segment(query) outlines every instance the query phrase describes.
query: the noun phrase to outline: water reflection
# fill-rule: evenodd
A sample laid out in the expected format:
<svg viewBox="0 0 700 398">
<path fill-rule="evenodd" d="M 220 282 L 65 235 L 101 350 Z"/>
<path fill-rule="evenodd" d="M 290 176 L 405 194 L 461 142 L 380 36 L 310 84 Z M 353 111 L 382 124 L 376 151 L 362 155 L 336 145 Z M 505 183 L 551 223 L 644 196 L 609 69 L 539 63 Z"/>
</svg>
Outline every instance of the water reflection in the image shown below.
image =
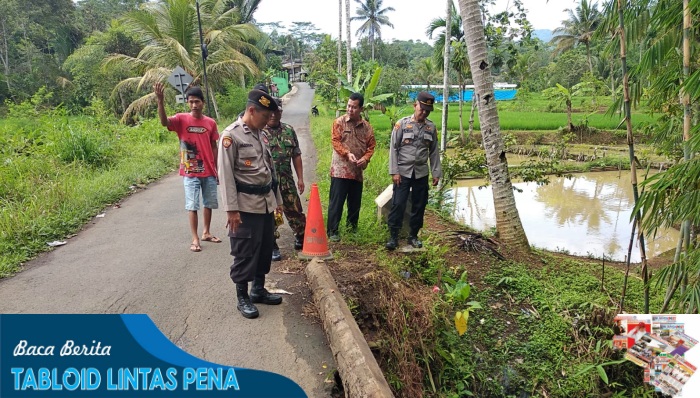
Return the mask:
<svg viewBox="0 0 700 398">
<path fill-rule="evenodd" d="M 538 186 L 534 183 L 514 183 L 522 192 L 515 192 L 516 203 L 528 238 L 532 245 L 552 250 L 565 250 L 573 254 L 603 256 L 622 261 L 627 254 L 631 231 L 630 219 L 633 200 L 629 171 L 575 174 L 573 179 L 552 176 L 548 185 Z M 483 230 L 496 226 L 491 187 L 480 188 L 482 180 L 460 181 L 452 191 L 456 202 L 454 219 L 478 230 Z M 657 232 L 656 237 L 646 237 L 647 257 L 653 257 L 663 252 L 674 248 L 678 238 L 678 231 L 672 229 Z M 632 262 L 640 262 L 639 245 L 635 240 L 631 258 Z"/>
</svg>

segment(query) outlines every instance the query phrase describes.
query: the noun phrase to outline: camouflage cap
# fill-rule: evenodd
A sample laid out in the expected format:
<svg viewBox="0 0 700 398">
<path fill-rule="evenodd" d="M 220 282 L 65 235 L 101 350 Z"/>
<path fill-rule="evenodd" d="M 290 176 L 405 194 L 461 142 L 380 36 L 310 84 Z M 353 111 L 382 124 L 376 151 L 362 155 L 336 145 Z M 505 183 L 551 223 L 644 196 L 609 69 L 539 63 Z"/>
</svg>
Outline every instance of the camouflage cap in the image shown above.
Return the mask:
<svg viewBox="0 0 700 398">
<path fill-rule="evenodd" d="M 259 90 L 269 94 L 269 92 L 268 88 L 265 84 L 261 83 L 259 83 L 254 86 L 253 90 Z"/>
<path fill-rule="evenodd" d="M 429 93 L 425 91 L 423 91 L 417 94 L 417 101 L 419 102 L 420 106 L 423 110 L 430 111 L 432 111 L 435 100 L 434 96 Z"/>
</svg>

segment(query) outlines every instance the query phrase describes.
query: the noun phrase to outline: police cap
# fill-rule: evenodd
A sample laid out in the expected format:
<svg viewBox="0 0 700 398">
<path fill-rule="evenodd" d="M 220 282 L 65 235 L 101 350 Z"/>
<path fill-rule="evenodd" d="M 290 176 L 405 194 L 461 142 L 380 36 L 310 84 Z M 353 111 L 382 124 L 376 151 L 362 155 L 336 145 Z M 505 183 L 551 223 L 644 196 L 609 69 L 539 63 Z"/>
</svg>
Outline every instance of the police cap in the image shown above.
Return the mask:
<svg viewBox="0 0 700 398">
<path fill-rule="evenodd" d="M 280 111 L 282 111 L 282 100 L 279 98 L 274 98 L 274 99 L 277 104 L 279 112 Z"/>
<path fill-rule="evenodd" d="M 423 110 L 429 111 L 433 111 L 433 105 L 435 101 L 435 100 L 434 96 L 429 93 L 425 91 L 423 91 L 417 94 L 417 101 L 419 102 L 420 106 Z"/>
<path fill-rule="evenodd" d="M 279 109 L 276 101 L 267 93 L 263 91 L 254 89 L 249 92 L 248 97 L 248 103 L 255 104 L 264 109 L 267 109 L 272 111 L 276 111 Z"/>
</svg>

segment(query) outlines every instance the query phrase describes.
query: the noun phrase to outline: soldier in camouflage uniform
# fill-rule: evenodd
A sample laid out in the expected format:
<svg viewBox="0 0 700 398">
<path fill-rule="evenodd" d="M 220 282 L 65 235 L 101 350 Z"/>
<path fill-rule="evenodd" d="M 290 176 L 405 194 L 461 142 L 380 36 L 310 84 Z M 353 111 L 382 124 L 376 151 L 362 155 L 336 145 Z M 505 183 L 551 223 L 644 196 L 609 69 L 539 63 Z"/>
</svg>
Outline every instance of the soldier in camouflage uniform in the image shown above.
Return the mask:
<svg viewBox="0 0 700 398">
<path fill-rule="evenodd" d="M 292 126 L 281 122 L 282 106 L 280 99 L 276 99 L 278 106 L 278 110 L 273 112 L 264 130 L 269 140 L 269 145 L 278 175 L 279 187 L 283 202 L 283 211 L 295 236 L 295 249 L 300 250 L 303 246 L 303 240 L 306 224 L 306 218 L 304 214 L 299 194 L 304 192 L 305 188 L 303 177 L 302 159 L 297 136 Z M 275 228 L 275 240 L 273 248 L 272 261 L 282 260 L 276 240 L 280 234 Z M 297 177 L 296 187 L 292 170 L 292 163 Z"/>
</svg>

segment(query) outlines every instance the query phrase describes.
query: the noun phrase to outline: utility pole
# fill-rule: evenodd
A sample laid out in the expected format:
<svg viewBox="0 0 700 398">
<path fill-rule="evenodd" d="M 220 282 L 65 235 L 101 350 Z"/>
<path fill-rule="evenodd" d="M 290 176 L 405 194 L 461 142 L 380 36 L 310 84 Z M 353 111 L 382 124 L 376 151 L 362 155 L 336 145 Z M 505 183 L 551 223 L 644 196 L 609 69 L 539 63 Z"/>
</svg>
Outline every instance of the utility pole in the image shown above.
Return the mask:
<svg viewBox="0 0 700 398">
<path fill-rule="evenodd" d="M 203 69 L 203 81 L 206 93 L 206 98 L 211 103 L 214 108 L 216 115 L 216 119 L 219 119 L 218 107 L 216 105 L 216 101 L 213 93 L 211 93 L 208 85 L 206 67 L 206 60 L 208 56 L 208 52 L 207 47 L 203 40 L 203 34 L 201 22 L 201 18 L 199 4 L 199 0 L 196 0 L 196 6 L 200 43 L 202 61 Z M 211 107 L 207 107 L 207 112 L 209 117 L 211 117 Z"/>
</svg>

